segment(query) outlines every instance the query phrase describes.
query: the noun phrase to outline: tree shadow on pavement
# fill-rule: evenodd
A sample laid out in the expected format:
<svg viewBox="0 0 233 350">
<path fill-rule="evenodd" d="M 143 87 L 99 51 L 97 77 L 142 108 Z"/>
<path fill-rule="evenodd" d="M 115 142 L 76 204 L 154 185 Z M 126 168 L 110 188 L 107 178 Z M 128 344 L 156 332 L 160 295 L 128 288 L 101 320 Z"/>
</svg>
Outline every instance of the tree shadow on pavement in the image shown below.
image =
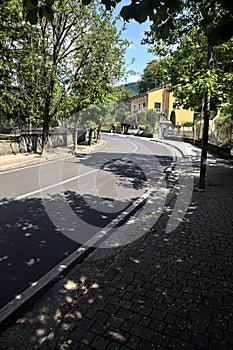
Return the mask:
<svg viewBox="0 0 233 350">
<path fill-rule="evenodd" d="M 193 252 L 201 252 L 205 245 L 199 247 L 195 245 L 196 234 L 194 222 L 196 212 L 200 214 L 197 206 L 198 198 L 194 198 L 186 215 L 179 228 L 167 235 L 165 229 L 169 216 L 169 207 L 165 208 L 159 220 L 151 229 L 148 234 L 144 234 L 126 247 L 106 249 L 98 249 L 72 271 L 63 277 L 37 302 L 32 310 L 20 317 L 15 325 L 4 332 L 0 341 L 1 348 L 20 349 L 41 349 L 43 345 L 51 349 L 56 347 L 57 333 L 66 346 L 90 346 L 91 341 L 85 332 L 91 328 L 94 335 L 104 332 L 104 338 L 119 347 L 128 341 L 127 324 L 131 327 L 144 321 L 145 330 L 148 319 L 152 312 L 159 316 L 159 312 L 168 313 L 174 303 L 174 294 L 185 288 L 185 284 L 188 280 L 187 272 Z M 93 226 L 97 231 L 120 213 L 113 208 L 126 208 L 130 203 L 125 200 L 106 198 L 105 210 L 101 211 L 102 200 L 100 196 L 88 193 L 81 194 L 71 190 L 65 190 L 62 197 L 56 195 L 41 199 L 35 198 L 7 202 L 0 207 L 3 212 L 1 219 L 1 240 L 3 255 L 1 271 L 9 296 L 13 285 L 14 295 L 17 285 L 23 283 L 25 289 L 38 279 L 39 273 L 43 274 L 80 246 L 77 242 L 71 240 L 50 221 L 43 204 L 54 206 L 54 214 L 61 217 L 64 225 L 69 224 L 63 216 L 62 202 L 65 198 L 72 211 L 84 221 Z M 119 158 L 102 162 L 90 155 L 88 161 L 83 160 L 86 166 L 99 167 L 102 163 L 102 171 L 115 173 L 122 181 L 127 178 L 131 187 L 137 190 L 144 189 L 147 177 L 141 169 L 141 164 L 145 163 L 144 155 L 137 155 L 137 160 L 124 160 L 123 170 L 119 171 Z M 161 167 L 155 177 L 166 175 L 167 168 L 171 165 L 173 157 L 162 157 L 156 164 Z M 72 337 L 70 344 L 65 338 L 73 331 L 77 324 L 82 331 L 77 333 L 78 344 Z M 177 297 L 178 308 L 184 310 L 187 305 L 187 300 Z M 147 174 L 154 175 L 154 166 L 147 165 Z M 162 331 L 154 324 L 152 332 Z M 151 156 L 148 163 L 153 164 L 155 157 Z M 184 274 L 179 274 L 182 263 L 184 268 Z M 120 253 L 126 248 L 126 252 L 120 259 Z M 169 175 L 165 183 L 168 187 Z M 193 260 L 191 268 L 196 264 Z M 145 216 L 144 223 L 149 219 Z M 198 230 L 198 240 L 201 235 Z"/>
</svg>

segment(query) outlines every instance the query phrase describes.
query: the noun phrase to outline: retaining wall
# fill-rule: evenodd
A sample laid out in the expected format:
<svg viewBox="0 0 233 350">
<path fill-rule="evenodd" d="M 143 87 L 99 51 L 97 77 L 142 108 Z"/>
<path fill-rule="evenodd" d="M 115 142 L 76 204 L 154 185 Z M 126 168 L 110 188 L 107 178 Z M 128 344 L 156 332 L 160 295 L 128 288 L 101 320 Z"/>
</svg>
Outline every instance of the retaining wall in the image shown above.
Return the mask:
<svg viewBox="0 0 233 350">
<path fill-rule="evenodd" d="M 223 147 L 209 143 L 207 148 L 209 152 L 219 156 L 225 159 L 232 159 L 231 152 L 231 146 Z M 183 138 L 184 141 L 192 144 L 200 148 L 202 147 L 202 141 L 200 140 L 194 140 L 191 138 Z"/>
<path fill-rule="evenodd" d="M 41 152 L 42 136 L 41 132 L 36 131 L 30 134 L 26 133 L 21 133 L 21 135 L 13 137 L 7 136 L 1 139 L 0 140 L 0 156 L 5 155 L 21 153 L 30 152 Z M 50 132 L 48 141 L 47 148 L 48 149 L 59 147 L 63 147 L 72 146 L 74 142 L 73 141 L 73 130 L 63 131 L 55 130 Z M 78 134 L 78 138 L 79 142 L 85 141 L 85 136 L 82 137 L 83 131 L 79 130 Z"/>
</svg>

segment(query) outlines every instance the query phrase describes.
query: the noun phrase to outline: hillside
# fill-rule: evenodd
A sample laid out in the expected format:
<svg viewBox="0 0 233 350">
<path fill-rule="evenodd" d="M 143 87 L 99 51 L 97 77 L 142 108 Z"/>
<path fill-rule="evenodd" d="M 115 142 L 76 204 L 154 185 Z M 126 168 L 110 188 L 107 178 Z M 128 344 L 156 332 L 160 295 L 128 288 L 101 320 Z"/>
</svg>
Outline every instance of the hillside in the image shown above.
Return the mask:
<svg viewBox="0 0 233 350">
<path fill-rule="evenodd" d="M 131 83 L 124 84 L 124 87 L 130 90 L 131 90 L 131 91 L 133 95 L 133 96 L 138 94 L 138 90 L 137 83 L 135 82 Z"/>
</svg>

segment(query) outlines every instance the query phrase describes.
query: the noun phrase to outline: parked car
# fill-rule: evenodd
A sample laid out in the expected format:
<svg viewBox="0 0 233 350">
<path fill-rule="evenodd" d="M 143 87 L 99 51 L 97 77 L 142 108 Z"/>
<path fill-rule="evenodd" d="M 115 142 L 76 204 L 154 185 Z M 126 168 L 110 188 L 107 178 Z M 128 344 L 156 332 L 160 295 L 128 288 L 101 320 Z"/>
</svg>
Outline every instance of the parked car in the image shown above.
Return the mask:
<svg viewBox="0 0 233 350">
<path fill-rule="evenodd" d="M 128 132 L 126 132 L 130 135 L 136 135 L 139 130 L 140 129 L 128 129 Z"/>
<path fill-rule="evenodd" d="M 147 132 L 146 130 L 142 129 L 140 130 L 138 130 L 136 134 L 138 136 L 146 136 Z"/>
</svg>

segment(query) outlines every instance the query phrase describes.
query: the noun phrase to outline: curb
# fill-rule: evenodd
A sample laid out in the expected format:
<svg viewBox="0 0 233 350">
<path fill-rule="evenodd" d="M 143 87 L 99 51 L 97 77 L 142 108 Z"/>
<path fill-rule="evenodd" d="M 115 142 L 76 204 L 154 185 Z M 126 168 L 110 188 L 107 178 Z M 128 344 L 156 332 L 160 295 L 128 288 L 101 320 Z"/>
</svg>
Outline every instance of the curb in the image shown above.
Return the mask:
<svg viewBox="0 0 233 350">
<path fill-rule="evenodd" d="M 6 171 L 13 169 L 18 169 L 28 167 L 26 166 L 36 165 L 40 163 L 48 162 L 54 160 L 70 157 L 84 153 L 90 152 L 93 148 L 97 148 L 104 145 L 104 141 L 101 140 L 99 144 L 95 143 L 90 146 L 84 146 L 88 148 L 83 149 L 81 148 L 76 151 L 68 149 L 64 152 L 56 154 L 56 153 L 47 154 L 43 157 L 39 156 L 35 156 L 35 159 L 29 160 L 23 160 L 21 163 L 20 161 L 16 163 L 9 164 L 3 165 L 0 166 L 0 173 L 4 173 Z"/>
<path fill-rule="evenodd" d="M 185 155 L 183 151 L 178 147 L 177 146 L 165 141 L 161 139 L 151 138 L 137 136 L 131 135 L 129 135 L 125 134 L 127 135 L 118 134 L 117 136 L 135 139 L 137 140 L 138 139 L 146 141 L 157 142 L 163 144 L 165 144 L 174 148 L 180 152 L 184 158 L 190 157 L 187 155 Z"/>
<path fill-rule="evenodd" d="M 125 135 L 117 134 L 119 135 L 117 136 L 130 138 L 143 140 L 148 141 L 161 143 L 171 147 L 174 148 L 181 153 L 182 157 L 187 158 L 192 156 L 188 154 L 184 154 L 183 150 L 176 145 L 169 143 L 171 142 L 165 142 L 167 141 L 163 139 L 149 138 L 131 135 Z M 222 164 L 226 164 L 229 166 L 233 166 L 233 160 L 220 158 L 213 154 L 209 152 L 208 151 L 208 155 L 207 162 L 209 159 L 209 156 L 212 156 L 215 159 L 217 163 Z M 186 142 L 181 139 L 182 140 L 177 140 L 177 142 L 182 142 L 189 147 L 192 148 L 199 150 L 201 153 L 201 148 Z"/>
<path fill-rule="evenodd" d="M 184 158 L 190 157 L 187 155 L 185 155 L 183 151 L 178 147 L 177 146 L 167 142 L 163 140 L 154 139 L 150 139 L 150 141 L 155 142 L 161 143 L 169 146 L 174 148 L 181 153 Z"/>
</svg>

